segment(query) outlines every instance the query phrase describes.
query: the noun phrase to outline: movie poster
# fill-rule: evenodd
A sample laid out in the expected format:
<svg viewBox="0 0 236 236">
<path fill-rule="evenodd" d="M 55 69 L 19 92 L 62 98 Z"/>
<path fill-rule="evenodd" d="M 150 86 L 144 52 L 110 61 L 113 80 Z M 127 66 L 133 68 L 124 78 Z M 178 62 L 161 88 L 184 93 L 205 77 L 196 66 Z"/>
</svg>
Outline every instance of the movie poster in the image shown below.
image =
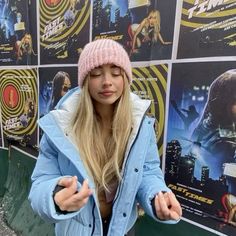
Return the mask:
<svg viewBox="0 0 236 236">
<path fill-rule="evenodd" d="M 85 44 L 89 42 L 90 22 L 90 0 L 70 0 L 66 1 L 60 0 L 39 0 L 40 16 L 40 63 L 43 64 L 75 63 L 77 63 L 80 54 Z"/>
<path fill-rule="evenodd" d="M 151 115 L 155 117 L 156 121 L 155 125 L 157 140 L 158 147 L 160 156 L 162 156 L 163 152 L 163 140 L 165 120 L 165 109 L 166 95 L 167 79 L 168 67 L 165 63 L 161 65 L 156 65 L 145 67 L 133 68 L 132 73 L 133 71 L 133 81 L 131 85 L 131 90 L 140 97 L 144 99 L 148 99 L 151 100 L 151 104 L 150 108 L 148 112 Z"/>
<path fill-rule="evenodd" d="M 236 118 L 236 62 L 200 62 L 198 63 L 183 63 L 173 64 L 172 69 L 170 93 L 168 123 L 166 152 L 165 159 L 165 179 L 170 189 L 175 193 L 183 208 L 185 217 L 201 224 L 212 228 L 228 235 L 235 235 L 236 225 Z"/>
<path fill-rule="evenodd" d="M 236 9 L 236 0 L 206 0 L 202 1 L 196 0 L 183 0 L 182 15 L 180 30 L 177 58 L 215 57 L 213 56 L 235 56 L 236 26 L 236 19 L 235 15 Z"/>
<path fill-rule="evenodd" d="M 39 68 L 39 113 L 40 117 L 41 117 L 48 113 L 49 111 L 54 109 L 60 99 L 71 89 L 77 86 L 78 86 L 77 66 L 73 67 L 55 67 Z"/>
<path fill-rule="evenodd" d="M 37 73 L 36 69 L 8 69 L 4 70 L 0 70 L 0 99 L 2 119 L 2 126 L 4 137 L 4 145 L 7 147 L 9 143 L 16 145 L 22 148 L 30 147 L 32 149 L 37 149 L 37 130 L 38 104 Z"/>
<path fill-rule="evenodd" d="M 49 67 L 45 68 L 39 68 L 39 116 L 41 117 L 47 114 L 49 111 L 54 109 L 60 99 L 71 89 L 77 86 L 78 84 L 77 67 Z M 42 132 L 40 129 L 40 139 L 42 135 Z"/>
<path fill-rule="evenodd" d="M 36 1 L 26 0 L 20 0 L 16 1 L 12 0 L 0 0 L 0 65 L 37 65 L 37 26 Z"/>
<path fill-rule="evenodd" d="M 176 1 L 170 0 L 163 0 L 159 1 L 155 0 L 144 0 L 138 1 L 116 0 L 112 1 L 108 0 L 93 0 L 93 23 L 92 36 L 93 40 L 101 38 L 110 38 L 116 40 L 124 46 L 130 56 L 131 61 L 145 61 L 152 60 L 169 59 L 171 58 L 175 16 Z"/>
</svg>

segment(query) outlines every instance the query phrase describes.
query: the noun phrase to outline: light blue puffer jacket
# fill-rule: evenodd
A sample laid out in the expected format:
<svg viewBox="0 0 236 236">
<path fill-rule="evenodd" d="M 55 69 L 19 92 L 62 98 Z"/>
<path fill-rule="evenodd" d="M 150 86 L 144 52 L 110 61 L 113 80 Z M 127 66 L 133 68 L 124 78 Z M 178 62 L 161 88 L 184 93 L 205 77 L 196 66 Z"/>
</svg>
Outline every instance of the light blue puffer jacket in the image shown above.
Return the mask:
<svg viewBox="0 0 236 236">
<path fill-rule="evenodd" d="M 65 176 L 78 176 L 78 189 L 85 178 L 88 179 L 90 188 L 94 189 L 94 183 L 88 175 L 80 158 L 78 151 L 73 143 L 73 139 L 68 125 L 73 114 L 78 100 L 80 90 L 76 88 L 66 94 L 59 103 L 56 110 L 52 111 L 39 120 L 39 124 L 44 132 L 40 145 L 40 153 L 34 170 L 32 176 L 32 185 L 29 197 L 33 210 L 39 214 L 46 221 L 56 223 L 55 230 L 57 236 L 102 236 L 102 223 L 99 208 L 99 203 L 95 193 L 91 196 L 87 204 L 77 212 L 65 214 L 57 214 L 52 195 L 59 179 Z M 132 133 L 128 144 L 122 171 L 122 180 L 119 186 L 114 200 L 108 236 L 122 236 L 131 229 L 137 218 L 137 202 L 139 202 L 147 214 L 157 220 L 153 213 L 151 205 L 151 199 L 160 191 L 170 191 L 165 184 L 162 173 L 159 167 L 159 160 L 154 127 L 154 119 L 146 116 L 145 114 L 150 105 L 150 101 L 142 100 L 135 94 L 131 94 L 133 105 L 133 110 L 135 119 Z M 175 221 L 164 221 L 167 223 L 175 223 Z"/>
</svg>

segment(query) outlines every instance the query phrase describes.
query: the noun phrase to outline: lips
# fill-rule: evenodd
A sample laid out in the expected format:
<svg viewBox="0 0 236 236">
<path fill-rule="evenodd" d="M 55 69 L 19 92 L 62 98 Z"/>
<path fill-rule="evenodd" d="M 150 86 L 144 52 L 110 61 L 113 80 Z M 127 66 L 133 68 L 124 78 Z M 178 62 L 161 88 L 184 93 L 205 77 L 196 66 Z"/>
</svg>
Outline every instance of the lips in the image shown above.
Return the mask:
<svg viewBox="0 0 236 236">
<path fill-rule="evenodd" d="M 105 90 L 98 93 L 104 96 L 111 96 L 114 92 L 115 91 Z"/>
</svg>

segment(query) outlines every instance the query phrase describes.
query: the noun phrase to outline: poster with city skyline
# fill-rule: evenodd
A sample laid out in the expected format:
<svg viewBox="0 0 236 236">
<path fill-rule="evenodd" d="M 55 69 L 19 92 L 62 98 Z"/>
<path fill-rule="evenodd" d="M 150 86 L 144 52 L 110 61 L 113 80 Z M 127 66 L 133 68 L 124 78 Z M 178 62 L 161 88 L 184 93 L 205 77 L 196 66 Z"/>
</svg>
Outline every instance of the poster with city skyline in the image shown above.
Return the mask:
<svg viewBox="0 0 236 236">
<path fill-rule="evenodd" d="M 36 1 L 27 0 L 23 1 L 24 0 L 13 1 L 5 0 L 0 2 L 0 65 L 36 65 L 38 57 L 37 46 L 37 26 Z"/>
<path fill-rule="evenodd" d="M 179 40 L 177 58 L 192 58 L 203 57 L 226 56 L 235 56 L 235 47 L 236 33 L 235 35 L 236 27 L 236 21 L 235 17 L 236 5 L 236 0 L 220 1 L 210 1 L 188 0 L 183 1 Z"/>
<path fill-rule="evenodd" d="M 93 0 L 92 39 L 106 38 L 110 38 L 115 40 L 122 44 L 129 54 L 132 61 L 142 61 L 164 59 L 169 59 L 171 58 L 175 16 L 176 5 L 176 1 L 169 0 L 161 1 L 154 0 L 146 1 L 127 1 L 123 0 L 119 1 L 117 0 L 113 1 L 107 0 Z"/>
<path fill-rule="evenodd" d="M 183 208 L 183 216 L 208 227 L 210 224 L 212 228 L 228 235 L 234 235 L 236 223 L 233 213 L 235 207 L 236 193 L 236 107 L 236 62 L 200 62 L 198 63 L 183 63 L 173 64 L 171 78 L 169 107 L 166 150 L 165 161 L 165 178 L 168 186 L 175 193 Z"/>
<path fill-rule="evenodd" d="M 160 65 L 155 65 L 144 67 L 136 67 L 132 69 L 133 75 L 133 81 L 131 87 L 132 92 L 136 94 L 143 99 L 151 100 L 151 105 L 148 113 L 156 119 L 156 124 L 155 124 L 157 143 L 160 156 L 162 156 L 163 152 L 163 139 L 164 135 L 165 117 L 165 112 L 166 92 L 167 84 L 168 64 L 162 64 Z"/>
<path fill-rule="evenodd" d="M 80 0 L 67 1 L 55 0 L 57 1 L 39 0 L 40 38 L 40 64 L 48 64 L 77 63 L 80 54 L 85 44 L 89 42 L 90 28 L 90 18 L 91 4 L 89 0 Z"/>
</svg>

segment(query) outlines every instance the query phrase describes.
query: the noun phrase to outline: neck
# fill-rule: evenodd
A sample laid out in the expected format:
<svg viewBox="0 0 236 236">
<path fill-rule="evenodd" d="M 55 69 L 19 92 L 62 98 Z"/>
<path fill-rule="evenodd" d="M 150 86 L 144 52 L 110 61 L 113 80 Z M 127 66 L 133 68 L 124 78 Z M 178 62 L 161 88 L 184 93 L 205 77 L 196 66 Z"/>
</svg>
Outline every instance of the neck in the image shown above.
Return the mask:
<svg viewBox="0 0 236 236">
<path fill-rule="evenodd" d="M 95 109 L 101 120 L 101 124 L 103 128 L 111 128 L 112 121 L 113 117 L 114 107 L 113 105 L 104 105 L 98 104 L 100 105 L 95 105 Z"/>
</svg>

